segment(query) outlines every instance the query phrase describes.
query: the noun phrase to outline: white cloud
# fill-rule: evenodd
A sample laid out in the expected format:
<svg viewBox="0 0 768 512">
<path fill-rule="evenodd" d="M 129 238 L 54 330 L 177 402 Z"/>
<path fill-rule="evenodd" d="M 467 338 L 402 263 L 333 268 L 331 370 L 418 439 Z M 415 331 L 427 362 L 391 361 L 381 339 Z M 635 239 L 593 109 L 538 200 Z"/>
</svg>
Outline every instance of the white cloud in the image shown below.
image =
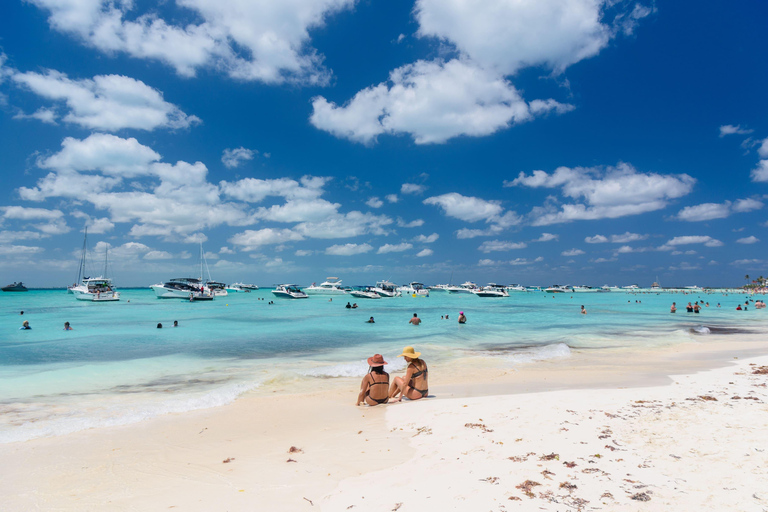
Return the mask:
<svg viewBox="0 0 768 512">
<path fill-rule="evenodd" d="M 399 244 L 386 244 L 382 246 L 378 249 L 377 254 L 381 254 L 395 252 L 402 252 L 413 248 L 413 245 L 409 243 L 401 243 Z"/>
<path fill-rule="evenodd" d="M 42 208 L 33 208 L 18 206 L 9 206 L 5 207 L 0 207 L 0 211 L 2 211 L 2 217 L 6 219 L 31 220 L 42 220 L 55 221 L 63 218 L 63 212 L 59 210 L 50 210 Z"/>
<path fill-rule="evenodd" d="M 459 51 L 487 69 L 493 69 L 504 75 L 510 75 L 525 67 L 542 65 L 558 73 L 573 63 L 596 55 L 606 47 L 616 30 L 601 22 L 602 13 L 611 3 L 599 0 L 560 0 L 477 2 L 466 0 L 418 0 L 414 9 L 415 17 L 419 24 L 417 35 L 421 37 L 432 37 L 453 43 Z M 636 21 L 650 13 L 641 9 L 623 17 L 624 29 L 630 29 L 632 20 Z"/>
<path fill-rule="evenodd" d="M 19 240 L 38 240 L 46 237 L 48 235 L 33 231 L 5 231 L 0 231 L 0 245 L 5 245 L 11 242 Z"/>
<path fill-rule="evenodd" d="M 582 250 L 576 248 L 572 248 L 574 249 L 564 251 L 560 254 L 563 256 L 575 256 L 584 254 L 586 253 Z"/>
<path fill-rule="evenodd" d="M 703 221 L 728 217 L 733 213 L 747 212 L 757 210 L 763 208 L 763 203 L 758 200 L 750 198 L 737 200 L 734 204 L 727 200 L 723 203 L 707 203 L 683 208 L 677 215 L 678 220 L 691 221 Z"/>
<path fill-rule="evenodd" d="M 304 257 L 305 256 L 309 256 L 315 253 L 311 250 L 296 250 L 295 253 L 296 256 Z"/>
<path fill-rule="evenodd" d="M 226 246 L 224 246 L 219 250 L 219 254 L 231 255 L 236 254 L 236 252 Z"/>
<path fill-rule="evenodd" d="M 160 155 L 150 148 L 141 144 L 134 138 L 124 139 L 113 135 L 96 133 L 82 140 L 68 137 L 63 140 L 61 151 L 49 157 L 38 162 L 38 166 L 45 169 L 53 169 L 59 171 L 98 171 L 109 176 L 132 177 L 150 174 L 150 164 L 161 159 Z"/>
<path fill-rule="evenodd" d="M 399 199 L 397 195 L 395 194 L 388 194 L 390 195 L 386 195 L 385 198 L 388 202 L 393 203 L 397 203 Z"/>
<path fill-rule="evenodd" d="M 383 206 L 383 201 L 377 197 L 373 196 L 375 197 L 371 197 L 364 203 L 368 206 L 372 208 L 379 208 Z"/>
<path fill-rule="evenodd" d="M 426 248 L 416 254 L 417 257 L 424 257 L 432 255 L 434 252 L 432 249 Z"/>
<path fill-rule="evenodd" d="M 241 2 L 210 0 L 178 0 L 168 21 L 159 17 L 155 11 L 136 12 L 136 3 L 129 0 L 120 1 L 98 0 L 79 1 L 67 0 L 30 0 L 37 6 L 49 12 L 48 22 L 55 30 L 75 36 L 88 45 L 110 55 L 120 51 L 134 58 L 157 60 L 172 66 L 182 76 L 193 76 L 199 68 L 215 68 L 239 80 L 256 80 L 271 84 L 289 81 L 313 84 L 325 84 L 330 75 L 322 66 L 322 57 L 309 46 L 309 29 L 323 26 L 327 16 L 353 5 L 353 0 L 288 0 L 276 3 L 268 0 Z"/>
<path fill-rule="evenodd" d="M 721 138 L 727 135 L 737 134 L 744 135 L 753 133 L 754 130 L 750 129 L 743 128 L 739 125 L 722 125 L 719 129 L 720 133 L 719 135 Z"/>
<path fill-rule="evenodd" d="M 746 212 L 753 211 L 761 209 L 765 205 L 760 201 L 755 199 L 749 198 L 736 200 L 733 206 L 733 212 Z"/>
<path fill-rule="evenodd" d="M 592 237 L 586 237 L 585 240 L 586 243 L 604 243 L 608 242 L 608 238 L 602 235 L 599 235 L 599 234 Z"/>
<path fill-rule="evenodd" d="M 153 250 L 146 253 L 143 258 L 147 260 L 165 260 L 172 259 L 173 255 L 166 251 L 161 251 Z"/>
<path fill-rule="evenodd" d="M 424 185 L 409 183 L 405 183 L 401 185 L 400 193 L 406 195 L 410 194 L 415 195 L 419 195 L 423 193 L 426 189 Z"/>
<path fill-rule="evenodd" d="M 317 198 L 324 193 L 323 188 L 330 178 L 325 177 L 303 176 L 299 182 L 289 178 L 267 179 L 246 178 L 235 182 L 222 181 L 219 185 L 222 192 L 227 195 L 238 200 L 256 203 L 260 202 L 269 196 L 276 196 L 288 199 L 296 199 L 309 200 Z"/>
<path fill-rule="evenodd" d="M 419 243 L 432 243 L 436 241 L 439 237 L 438 233 L 434 233 L 428 236 L 423 235 L 419 235 L 412 240 Z"/>
<path fill-rule="evenodd" d="M 477 249 L 483 252 L 488 253 L 494 251 L 505 251 L 517 249 L 521 249 L 527 247 L 527 244 L 523 242 L 518 243 L 506 241 L 492 240 L 494 241 L 486 241 L 481 244 Z"/>
<path fill-rule="evenodd" d="M 157 128 L 185 128 L 201 122 L 198 117 L 185 114 L 179 107 L 165 101 L 161 93 L 139 80 L 119 75 L 106 75 L 96 76 L 92 79 L 72 80 L 62 73 L 48 69 L 44 74 L 32 72 L 18 73 L 13 76 L 14 81 L 25 86 L 38 95 L 51 100 L 64 102 L 68 111 L 62 120 L 90 129 L 113 131 L 128 128 L 152 131 Z"/>
<path fill-rule="evenodd" d="M 768 138 L 767 138 L 763 140 L 761 145 L 758 149 L 758 153 L 760 157 L 765 159 L 768 158 Z"/>
<path fill-rule="evenodd" d="M 290 200 L 282 205 L 274 205 L 269 208 L 259 208 L 256 217 L 261 219 L 279 222 L 314 222 L 321 221 L 337 213 L 338 208 L 342 205 L 338 203 L 331 203 L 322 199 L 312 199 L 314 200 L 302 201 Z"/>
<path fill-rule="evenodd" d="M 238 246 L 241 250 L 246 252 L 255 250 L 264 245 L 271 245 L 291 241 L 303 240 L 303 236 L 289 229 L 279 229 L 266 228 L 258 230 L 248 230 L 234 235 L 227 240 L 232 244 Z"/>
<path fill-rule="evenodd" d="M 505 182 L 504 187 L 523 186 L 534 188 L 561 188 L 563 196 L 576 200 L 583 200 L 585 203 L 563 204 L 559 208 L 552 204 L 533 208 L 529 216 L 533 225 L 547 225 L 578 220 L 593 220 L 605 218 L 615 218 L 658 210 L 666 207 L 669 200 L 684 196 L 690 192 L 696 180 L 687 174 L 675 175 L 664 175 L 638 172 L 629 164 L 621 163 L 615 167 L 601 168 L 574 168 L 560 167 L 551 174 L 539 170 L 535 171 L 529 176 L 522 172 L 511 182 Z"/>
<path fill-rule="evenodd" d="M 628 243 L 630 242 L 644 240 L 648 238 L 648 235 L 644 235 L 635 233 L 625 232 L 624 234 L 618 235 L 611 235 L 611 243 Z"/>
<path fill-rule="evenodd" d="M 478 262 L 478 266 L 495 266 L 499 263 L 495 261 L 490 259 L 480 259 Z"/>
<path fill-rule="evenodd" d="M 759 242 L 759 239 L 754 236 L 750 236 L 748 237 L 742 238 L 737 240 L 736 242 L 742 244 L 753 244 Z"/>
<path fill-rule="evenodd" d="M 757 167 L 751 171 L 751 178 L 753 182 L 768 182 L 768 159 L 764 159 L 759 161 Z"/>
<path fill-rule="evenodd" d="M 689 236 L 680 236 L 672 238 L 663 245 L 659 247 L 659 250 L 671 250 L 675 247 L 682 245 L 699 244 L 703 244 L 708 247 L 719 247 L 724 245 L 722 242 L 709 236 L 702 236 L 691 235 Z"/>
<path fill-rule="evenodd" d="M 410 228 L 420 227 L 424 224 L 424 220 L 420 219 L 416 219 L 410 222 L 407 222 L 403 219 L 399 217 L 397 219 L 397 224 L 399 227 Z"/>
<path fill-rule="evenodd" d="M 366 234 L 385 235 L 390 232 L 386 227 L 394 222 L 390 218 L 384 215 L 377 216 L 370 213 L 362 213 L 358 211 L 352 211 L 345 214 L 336 214 L 318 222 L 303 222 L 294 227 L 295 231 L 308 238 L 332 239 L 337 238 L 349 238 Z"/>
<path fill-rule="evenodd" d="M 486 220 L 500 216 L 503 209 L 498 201 L 488 201 L 475 197 L 470 197 L 455 193 L 449 193 L 444 195 L 429 197 L 422 202 L 428 205 L 435 205 L 441 207 L 445 215 L 465 221 L 470 222 L 476 222 L 482 220 Z"/>
<path fill-rule="evenodd" d="M 241 147 L 232 149 L 228 148 L 224 150 L 221 159 L 222 162 L 226 167 L 231 169 L 239 167 L 242 162 L 253 159 L 255 155 L 258 151 L 245 148 L 241 146 Z"/>
<path fill-rule="evenodd" d="M 447 62 L 421 60 L 398 68 L 391 72 L 388 83 L 383 83 L 361 90 L 345 105 L 340 106 L 319 96 L 313 99 L 313 112 L 309 120 L 316 128 L 327 131 L 338 137 L 365 144 L 373 144 L 381 134 L 410 134 L 417 144 L 441 143 L 458 136 L 485 136 L 515 124 L 531 120 L 535 116 L 553 112 L 562 113 L 573 109 L 572 105 L 566 105 L 550 100 L 527 103 L 509 81 L 466 60 L 455 59 Z"/>
<path fill-rule="evenodd" d="M 325 253 L 329 255 L 349 256 L 366 253 L 372 250 L 372 246 L 366 243 L 362 244 L 357 244 L 350 243 L 346 244 L 334 245 L 326 248 Z"/>
<path fill-rule="evenodd" d="M 42 107 L 38 109 L 38 110 L 31 114 L 25 114 L 21 111 L 13 116 L 14 119 L 35 119 L 47 124 L 56 125 L 58 116 L 55 110 L 47 108 Z"/>
<path fill-rule="evenodd" d="M 559 239 L 559 235 L 548 233 L 542 233 L 542 235 L 537 239 L 532 241 L 537 242 L 544 242 L 555 241 Z"/>
<path fill-rule="evenodd" d="M 44 251 L 44 249 L 40 247 L 32 246 L 6 245 L 0 245 L 0 255 L 7 256 L 27 255 L 40 253 Z"/>
</svg>

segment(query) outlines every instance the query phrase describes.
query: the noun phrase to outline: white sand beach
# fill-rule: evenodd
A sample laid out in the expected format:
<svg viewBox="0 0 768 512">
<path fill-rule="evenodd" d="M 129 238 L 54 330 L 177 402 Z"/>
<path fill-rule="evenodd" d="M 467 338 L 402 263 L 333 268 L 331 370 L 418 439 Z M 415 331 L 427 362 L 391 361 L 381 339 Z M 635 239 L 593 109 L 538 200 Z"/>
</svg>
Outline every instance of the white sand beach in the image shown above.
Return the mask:
<svg viewBox="0 0 768 512">
<path fill-rule="evenodd" d="M 59 437 L 0 445 L 5 477 L 0 482 L 3 510 L 110 511 L 167 510 L 406 511 L 438 510 L 768 510 L 768 342 L 742 335 L 662 350 L 598 354 L 574 351 L 572 358 L 541 362 L 506 370 L 477 368 L 463 375 L 456 368 L 430 368 L 430 399 L 372 408 L 354 406 L 358 379 L 345 379 L 323 384 L 322 390 L 297 394 L 254 392 L 228 406 L 161 417 L 132 425 L 90 430 Z"/>
</svg>

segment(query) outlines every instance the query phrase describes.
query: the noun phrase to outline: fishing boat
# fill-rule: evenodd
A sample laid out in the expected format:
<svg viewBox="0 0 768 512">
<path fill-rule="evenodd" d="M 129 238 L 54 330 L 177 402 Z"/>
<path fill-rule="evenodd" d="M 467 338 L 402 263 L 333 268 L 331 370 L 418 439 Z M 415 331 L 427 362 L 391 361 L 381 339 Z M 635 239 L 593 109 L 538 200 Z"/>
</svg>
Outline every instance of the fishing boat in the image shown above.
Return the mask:
<svg viewBox="0 0 768 512">
<path fill-rule="evenodd" d="M 271 291 L 277 298 L 296 299 L 301 299 L 308 298 L 308 295 L 300 289 L 297 285 L 293 284 L 284 284 L 280 285 L 277 285 L 275 289 Z"/>
<path fill-rule="evenodd" d="M 24 292 L 29 290 L 24 286 L 22 282 L 21 281 L 19 282 L 15 282 L 4 287 L 2 287 L 2 291 L 5 292 Z"/>
<path fill-rule="evenodd" d="M 310 295 L 344 295 L 348 291 L 341 287 L 342 281 L 337 277 L 327 277 L 325 282 L 324 282 L 319 285 L 313 284 L 303 290 Z"/>
<path fill-rule="evenodd" d="M 112 302 L 120 300 L 120 293 L 116 291 L 110 278 L 106 277 L 108 271 L 108 249 L 105 250 L 104 275 L 93 277 L 85 276 L 87 256 L 87 226 L 84 232 L 84 238 L 77 280 L 72 286 L 68 287 L 68 292 L 73 294 L 77 300 L 95 302 Z"/>
</svg>

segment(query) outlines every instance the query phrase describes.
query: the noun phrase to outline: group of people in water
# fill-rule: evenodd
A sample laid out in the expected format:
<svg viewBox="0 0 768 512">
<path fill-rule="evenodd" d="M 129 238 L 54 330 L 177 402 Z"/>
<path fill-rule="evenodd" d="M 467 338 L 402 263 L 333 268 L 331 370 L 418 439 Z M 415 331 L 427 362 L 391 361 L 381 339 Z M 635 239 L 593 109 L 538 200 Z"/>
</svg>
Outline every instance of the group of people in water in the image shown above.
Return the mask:
<svg viewBox="0 0 768 512">
<path fill-rule="evenodd" d="M 417 352 L 413 347 L 407 346 L 398 357 L 403 357 L 407 364 L 405 377 L 395 377 L 390 385 L 390 375 L 384 370 L 384 366 L 388 364 L 380 353 L 367 359 L 369 370 L 362 380 L 356 405 L 366 404 L 372 406 L 401 401 L 404 397 L 410 400 L 417 400 L 428 396 L 428 371 L 427 364 L 421 358 L 421 352 Z"/>
</svg>

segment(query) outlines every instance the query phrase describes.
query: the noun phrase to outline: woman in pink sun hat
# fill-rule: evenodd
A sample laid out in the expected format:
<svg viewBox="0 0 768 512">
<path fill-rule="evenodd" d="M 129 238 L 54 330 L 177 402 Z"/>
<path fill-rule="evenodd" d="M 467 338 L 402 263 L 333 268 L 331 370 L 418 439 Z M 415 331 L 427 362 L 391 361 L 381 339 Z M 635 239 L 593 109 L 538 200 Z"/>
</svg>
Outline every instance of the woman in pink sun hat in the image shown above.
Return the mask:
<svg viewBox="0 0 768 512">
<path fill-rule="evenodd" d="M 356 405 L 360 406 L 363 401 L 370 406 L 388 403 L 389 378 L 389 374 L 385 372 L 383 368 L 387 363 L 380 353 L 366 359 L 369 365 L 369 372 L 364 377 L 361 383 L 360 392 L 358 396 Z"/>
</svg>

